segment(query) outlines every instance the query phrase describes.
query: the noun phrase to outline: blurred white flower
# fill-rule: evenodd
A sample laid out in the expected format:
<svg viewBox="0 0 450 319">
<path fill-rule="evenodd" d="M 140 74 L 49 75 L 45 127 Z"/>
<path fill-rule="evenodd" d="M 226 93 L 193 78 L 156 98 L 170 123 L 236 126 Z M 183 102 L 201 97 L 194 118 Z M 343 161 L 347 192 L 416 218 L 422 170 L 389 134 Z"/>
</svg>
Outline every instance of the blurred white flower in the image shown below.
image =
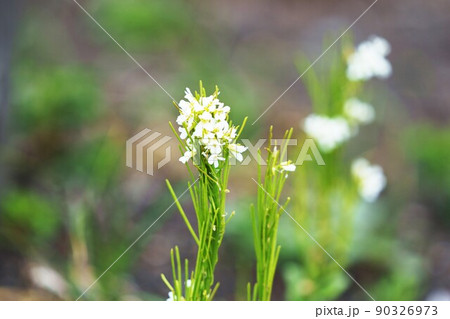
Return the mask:
<svg viewBox="0 0 450 319">
<path fill-rule="evenodd" d="M 220 161 L 225 161 L 224 148 L 229 150 L 229 156 L 233 156 L 242 162 L 242 154 L 247 148 L 233 143 L 236 137 L 236 127 L 230 125 L 228 121 L 228 115 L 230 111 L 230 107 L 223 104 L 218 99 L 219 92 L 209 96 L 196 99 L 188 88 L 186 88 L 185 95 L 185 100 L 180 101 L 179 105 L 180 114 L 177 119 L 177 124 L 180 125 L 179 130 L 181 139 L 186 140 L 188 149 L 180 159 L 183 164 L 189 161 L 195 154 L 192 144 L 193 137 L 198 140 L 201 153 L 209 164 L 217 168 Z"/>
<path fill-rule="evenodd" d="M 390 62 L 385 58 L 390 52 L 390 45 L 387 40 L 373 35 L 370 39 L 362 43 L 358 46 L 353 54 L 348 57 L 347 76 L 351 81 L 367 80 L 373 77 L 386 78 L 390 76 L 392 72 L 392 68 Z"/>
<path fill-rule="evenodd" d="M 287 171 L 292 172 L 296 170 L 296 166 L 289 161 L 285 162 L 280 163 L 280 169 L 283 171 Z"/>
<path fill-rule="evenodd" d="M 45 289 L 54 293 L 60 296 L 65 296 L 68 287 L 66 282 L 62 276 L 54 269 L 44 265 L 36 264 L 31 264 L 29 268 L 29 272 L 30 278 L 33 284 L 41 289 Z"/>
<path fill-rule="evenodd" d="M 168 294 L 168 299 L 167 297 L 166 301 L 173 301 L 177 299 L 174 299 L 173 293 L 171 290 Z"/>
<path fill-rule="evenodd" d="M 349 123 L 342 117 L 329 117 L 316 114 L 311 114 L 306 117 L 304 124 L 304 131 L 311 137 L 316 140 L 320 149 L 325 152 L 331 152 L 351 137 L 352 133 Z"/>
<path fill-rule="evenodd" d="M 355 159 L 352 164 L 351 169 L 352 174 L 356 181 L 358 188 L 359 193 L 362 198 L 368 202 L 373 202 L 377 199 L 379 195 L 386 185 L 386 178 L 383 171 L 382 167 L 378 165 L 371 165 L 367 159 L 361 158 Z"/>
<path fill-rule="evenodd" d="M 344 114 L 351 120 L 359 124 L 368 124 L 373 121 L 375 117 L 375 113 L 374 109 L 371 105 L 360 100 L 356 98 L 350 98 L 345 102 L 344 107 Z"/>
</svg>

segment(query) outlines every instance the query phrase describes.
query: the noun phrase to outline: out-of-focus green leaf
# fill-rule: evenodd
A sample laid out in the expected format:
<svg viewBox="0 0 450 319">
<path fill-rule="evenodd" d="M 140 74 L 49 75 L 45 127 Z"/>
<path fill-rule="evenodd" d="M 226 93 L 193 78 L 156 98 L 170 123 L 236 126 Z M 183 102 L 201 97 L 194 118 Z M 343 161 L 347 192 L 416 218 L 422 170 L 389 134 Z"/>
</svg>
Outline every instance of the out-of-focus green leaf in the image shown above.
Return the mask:
<svg viewBox="0 0 450 319">
<path fill-rule="evenodd" d="M 28 242 L 35 241 L 35 243 L 52 238 L 57 231 L 61 221 L 59 213 L 54 204 L 41 195 L 28 191 L 11 191 L 6 194 L 1 203 L 0 226 L 1 232 L 12 240 L 18 239 L 19 242 Z"/>
<path fill-rule="evenodd" d="M 83 68 L 72 66 L 73 67 L 50 68 L 39 68 L 31 67 L 18 70 L 14 79 L 17 88 L 14 92 L 13 97 L 13 103 L 17 112 L 16 121 L 19 128 L 28 131 L 39 129 L 52 130 L 59 130 L 63 129 L 68 130 L 76 128 L 82 124 L 95 118 L 98 113 L 99 101 L 99 94 L 98 86 L 92 74 Z"/>
<path fill-rule="evenodd" d="M 441 216 L 445 219 L 447 223 L 450 223 L 450 216 L 448 213 L 448 208 L 450 204 L 450 129 L 446 128 L 438 128 L 423 124 L 411 127 L 405 132 L 404 142 L 406 153 L 410 160 L 414 163 L 418 173 L 419 181 L 418 186 L 421 199 L 434 207 Z"/>
<path fill-rule="evenodd" d="M 130 0 L 126 1 L 116 0 L 108 0 L 101 2 L 95 14 L 109 32 L 125 43 L 127 48 L 141 49 L 150 47 L 157 48 L 165 47 L 170 44 L 171 45 L 176 41 L 180 42 L 190 33 L 192 20 L 189 13 L 189 9 L 186 4 L 180 1 L 174 1 L 154 0 L 150 1 L 144 0 Z"/>
</svg>

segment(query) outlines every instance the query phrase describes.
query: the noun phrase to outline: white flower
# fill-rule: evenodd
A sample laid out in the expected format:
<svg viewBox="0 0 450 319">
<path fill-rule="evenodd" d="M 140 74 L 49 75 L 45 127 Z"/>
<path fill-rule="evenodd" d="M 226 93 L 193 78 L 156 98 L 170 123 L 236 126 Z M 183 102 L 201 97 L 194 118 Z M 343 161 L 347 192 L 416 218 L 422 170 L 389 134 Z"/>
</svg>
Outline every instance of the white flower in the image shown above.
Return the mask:
<svg viewBox="0 0 450 319">
<path fill-rule="evenodd" d="M 225 105 L 217 99 L 219 92 L 209 96 L 202 96 L 197 100 L 188 88 L 185 90 L 185 100 L 180 100 L 179 105 L 180 114 L 177 118 L 177 123 L 179 126 L 180 138 L 186 141 L 188 149 L 180 159 L 181 162 L 185 163 L 194 156 L 192 144 L 192 139 L 198 140 L 200 152 L 211 166 L 219 167 L 219 161 L 225 161 L 223 153 L 224 147 L 230 150 L 229 155 L 235 157 L 239 160 L 243 160 L 241 154 L 246 148 L 236 144 L 232 144 L 236 138 L 237 128 L 229 125 L 228 116 L 231 107 Z"/>
<path fill-rule="evenodd" d="M 206 111 L 204 111 L 199 117 L 203 122 L 207 122 L 211 121 L 212 117 L 213 118 L 210 112 Z"/>
<path fill-rule="evenodd" d="M 185 151 L 184 155 L 179 159 L 181 163 L 182 162 L 184 165 L 188 160 L 189 162 L 189 159 L 193 158 L 195 155 L 196 153 L 194 148 L 192 151 L 190 150 Z"/>
<path fill-rule="evenodd" d="M 194 103 L 193 102 L 189 102 L 184 100 L 181 100 L 178 105 L 180 109 L 181 112 L 179 112 L 187 117 L 188 117 L 194 112 L 194 108 L 193 107 Z"/>
<path fill-rule="evenodd" d="M 228 133 L 229 129 L 229 124 L 226 120 L 222 120 L 222 121 L 215 122 L 215 125 L 213 129 L 212 130 L 214 133 L 218 135 L 218 138 L 222 138 L 223 137 Z"/>
<path fill-rule="evenodd" d="M 296 166 L 289 161 L 288 162 L 284 162 L 280 163 L 280 169 L 283 171 L 288 171 L 292 172 L 296 170 Z"/>
<path fill-rule="evenodd" d="M 189 88 L 186 88 L 185 93 L 185 97 L 188 101 L 190 107 L 188 108 L 192 111 L 198 112 L 204 109 L 203 108 L 203 107 L 195 97 L 194 97 Z M 183 103 L 187 103 L 184 101 L 180 101 L 180 105 Z"/>
<path fill-rule="evenodd" d="M 247 147 L 237 144 L 229 144 L 228 147 L 229 150 L 231 155 L 232 155 L 240 162 L 242 162 L 243 158 L 242 153 L 247 150 Z"/>
<path fill-rule="evenodd" d="M 217 99 L 216 100 L 214 95 L 210 95 L 212 96 L 202 97 L 200 99 L 200 103 L 202 106 L 202 110 L 210 111 L 209 110 L 210 108 L 214 108 L 218 100 Z M 199 111 L 201 111 L 200 109 Z"/>
<path fill-rule="evenodd" d="M 172 301 L 176 300 L 176 298 L 174 299 L 173 293 L 171 290 L 168 294 L 168 299 L 167 297 L 166 301 Z"/>
<path fill-rule="evenodd" d="M 350 98 L 345 102 L 344 107 L 344 112 L 346 116 L 355 122 L 359 124 L 369 124 L 374 120 L 375 116 L 375 112 L 373 107 L 369 104 L 361 101 L 356 98 Z"/>
<path fill-rule="evenodd" d="M 188 115 L 187 116 L 184 112 L 183 114 L 181 114 L 178 116 L 176 121 L 178 125 L 183 125 L 183 123 L 185 123 L 188 119 L 189 118 Z"/>
<path fill-rule="evenodd" d="M 223 106 L 223 103 L 220 104 L 222 104 L 221 106 L 217 108 L 215 115 L 216 120 L 222 121 L 226 120 L 226 116 L 227 118 L 229 111 L 230 113 L 230 107 L 228 106 Z"/>
<path fill-rule="evenodd" d="M 219 165 L 219 161 L 223 161 L 226 159 L 222 157 L 221 158 L 220 154 L 211 154 L 207 159 L 209 164 L 214 166 L 216 169 Z"/>
<path fill-rule="evenodd" d="M 351 81 L 367 80 L 373 77 L 386 78 L 390 76 L 392 72 L 392 68 L 390 63 L 386 58 L 390 51 L 390 44 L 384 39 L 379 37 L 373 36 L 370 39 L 362 43 L 358 46 L 353 54 L 348 57 L 347 76 Z"/>
<path fill-rule="evenodd" d="M 222 144 L 218 141 L 214 139 L 204 139 L 202 140 L 204 144 L 206 149 L 209 150 L 210 154 L 220 155 L 222 152 Z"/>
<path fill-rule="evenodd" d="M 186 129 L 183 127 L 179 127 L 178 129 L 180 133 L 180 138 L 182 139 L 186 139 L 188 135 Z"/>
<path fill-rule="evenodd" d="M 304 126 L 304 131 L 310 136 L 316 140 L 320 149 L 325 152 L 331 152 L 352 136 L 352 131 L 348 122 L 342 117 L 329 117 L 316 114 L 311 114 L 305 119 Z"/>
<path fill-rule="evenodd" d="M 189 278 L 186 282 L 186 287 L 189 288 L 191 287 L 192 283 L 192 282 Z"/>
<path fill-rule="evenodd" d="M 377 199 L 379 195 L 386 185 L 386 178 L 380 165 L 371 165 L 368 160 L 363 158 L 359 158 L 354 160 L 351 168 L 352 174 L 356 181 L 358 186 L 358 191 L 361 197 L 368 202 L 373 202 Z"/>
</svg>

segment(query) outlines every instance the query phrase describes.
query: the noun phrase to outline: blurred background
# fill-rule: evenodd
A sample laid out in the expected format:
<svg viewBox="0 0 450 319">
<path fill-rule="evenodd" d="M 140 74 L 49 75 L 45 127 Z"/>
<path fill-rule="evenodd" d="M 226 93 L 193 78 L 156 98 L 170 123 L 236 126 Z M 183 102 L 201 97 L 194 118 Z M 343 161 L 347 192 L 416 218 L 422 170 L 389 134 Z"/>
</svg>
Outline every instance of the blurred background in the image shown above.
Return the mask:
<svg viewBox="0 0 450 319">
<path fill-rule="evenodd" d="M 125 141 L 146 127 L 173 137 L 167 121 L 175 121 L 177 113 L 169 96 L 159 87 L 71 0 L 14 1 L 0 0 L 0 7 L 0 300 L 75 300 L 173 203 L 163 181 L 168 177 L 180 195 L 188 178 L 185 168 L 175 159 L 151 176 L 125 166 Z M 370 154 L 371 159 L 384 168 L 388 185 L 378 201 L 356 217 L 354 239 L 346 268 L 377 300 L 450 300 L 450 92 L 447 87 L 450 82 L 450 1 L 399 0 L 378 2 L 350 30 L 356 44 L 376 33 L 391 42 L 392 52 L 388 57 L 393 67 L 393 76 L 386 81 L 373 81 L 371 101 L 377 112 L 377 119 L 348 144 L 345 152 Z M 359 0 L 275 1 L 78 0 L 81 5 L 178 101 L 182 98 L 185 87 L 197 88 L 200 79 L 211 93 L 217 83 L 221 91 L 221 100 L 231 107 L 232 120 L 238 124 L 247 115 L 250 121 L 241 137 L 253 140 L 267 137 L 269 125 L 275 125 L 275 137 L 281 138 L 284 131 L 292 126 L 296 135 L 301 136 L 300 122 L 311 110 L 311 102 L 302 81 L 297 82 L 255 125 L 250 125 L 300 75 L 294 63 L 301 54 L 312 61 L 323 52 L 324 44 L 333 42 L 372 2 Z M 179 244 L 183 257 L 195 258 L 195 247 L 176 209 L 172 207 L 82 297 L 89 300 L 165 300 L 168 291 L 159 275 L 170 272 L 170 248 Z M 217 280 L 222 283 L 217 295 L 218 300 L 245 300 L 246 283 L 253 280 L 254 264 L 249 204 L 254 201 L 256 169 L 234 166 L 230 178 L 229 211 L 236 210 L 236 215 L 228 224 L 217 272 Z M 302 231 L 283 215 L 280 241 L 282 251 L 274 286 L 274 300 L 326 299 L 343 300 L 366 300 L 368 296 L 352 281 L 324 294 L 315 293 L 313 287 L 327 285 L 327 278 L 321 282 L 307 282 L 296 273 L 296 247 L 289 234 Z M 194 215 L 187 195 L 181 200 L 189 215 Z M 319 68 L 328 61 L 325 55 L 313 68 Z M 311 166 L 305 165 L 296 170 L 300 174 Z M 295 196 L 295 186 L 286 191 Z M 294 292 L 297 288 L 304 292 L 303 297 Z"/>
</svg>

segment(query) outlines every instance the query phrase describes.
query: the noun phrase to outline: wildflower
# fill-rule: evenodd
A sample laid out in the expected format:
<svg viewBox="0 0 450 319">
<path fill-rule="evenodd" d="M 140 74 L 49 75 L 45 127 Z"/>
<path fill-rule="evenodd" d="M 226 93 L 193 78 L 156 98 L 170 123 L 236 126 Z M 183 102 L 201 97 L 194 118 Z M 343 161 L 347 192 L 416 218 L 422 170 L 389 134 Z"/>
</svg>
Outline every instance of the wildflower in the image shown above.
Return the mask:
<svg viewBox="0 0 450 319">
<path fill-rule="evenodd" d="M 354 160 L 351 168 L 352 174 L 356 181 L 358 186 L 358 191 L 361 197 L 368 202 L 373 202 L 377 199 L 379 195 L 386 185 L 386 178 L 380 165 L 371 165 L 367 159 L 359 158 Z"/>
<path fill-rule="evenodd" d="M 207 159 L 209 164 L 215 166 L 213 167 L 218 168 L 219 164 L 219 161 L 223 161 L 226 159 L 216 154 L 211 154 Z"/>
<path fill-rule="evenodd" d="M 167 297 L 166 301 L 172 301 L 176 300 L 176 296 L 174 299 L 173 293 L 171 290 L 168 294 L 168 299 Z"/>
<path fill-rule="evenodd" d="M 196 153 L 194 148 L 191 152 L 191 150 L 186 151 L 183 156 L 179 159 L 183 164 L 187 163 L 189 160 L 189 159 L 193 158 Z"/>
<path fill-rule="evenodd" d="M 386 78 L 390 76 L 392 72 L 392 66 L 386 58 L 390 51 L 390 45 L 384 38 L 374 36 L 362 43 L 358 46 L 353 54 L 348 57 L 347 76 L 351 81 L 367 80 L 373 77 Z"/>
<path fill-rule="evenodd" d="M 191 221 L 186 215 L 169 181 L 165 181 L 183 220 L 197 246 L 197 255 L 193 271 L 188 270 L 190 262 L 186 259 L 182 265 L 178 246 L 171 250 L 171 262 L 173 274 L 172 285 L 162 273 L 161 279 L 174 294 L 169 293 L 169 300 L 190 300 L 201 301 L 212 300 L 219 284 L 214 282 L 214 274 L 219 254 L 219 249 L 224 236 L 226 223 L 225 216 L 225 207 L 226 195 L 229 191 L 227 187 L 231 156 L 242 161 L 242 154 L 247 148 L 236 143 L 238 137 L 246 123 L 247 118 L 245 118 L 239 132 L 229 121 L 230 107 L 219 101 L 218 97 L 219 93 L 217 86 L 214 94 L 208 96 L 200 81 L 200 90 L 193 95 L 190 90 L 186 89 L 184 98 L 178 105 L 179 115 L 177 119 L 179 135 L 171 123 L 172 129 L 179 139 L 184 154 L 178 159 L 185 164 L 192 159 L 199 175 L 196 179 L 193 173 L 189 168 L 190 175 L 192 179 L 188 186 L 196 215 L 197 228 L 192 227 Z M 184 297 L 179 288 L 184 286 Z M 184 277 L 182 273 L 182 267 L 185 271 Z"/>
<path fill-rule="evenodd" d="M 188 135 L 187 134 L 187 130 L 183 127 L 179 127 L 180 137 L 182 139 L 186 139 Z"/>
<path fill-rule="evenodd" d="M 283 171 L 287 171 L 291 172 L 295 171 L 296 167 L 295 165 L 290 162 L 292 161 L 289 161 L 285 162 L 281 162 L 280 165 L 280 169 Z"/>
<path fill-rule="evenodd" d="M 229 144 L 228 147 L 229 150 L 231 155 L 232 155 L 240 162 L 242 162 L 243 158 L 242 154 L 246 149 L 247 151 L 247 147 L 243 146 L 239 144 Z"/>
<path fill-rule="evenodd" d="M 198 140 L 201 153 L 209 164 L 218 168 L 221 161 L 225 161 L 227 156 L 232 156 L 242 162 L 242 153 L 248 148 L 232 142 L 236 139 L 237 128 L 229 124 L 228 119 L 228 115 L 230 111 L 230 107 L 219 101 L 218 96 L 220 92 L 217 90 L 213 95 L 207 96 L 200 96 L 194 97 L 189 88 L 185 89 L 185 99 L 180 101 L 179 106 L 180 114 L 177 119 L 177 123 L 179 126 L 180 138 L 187 141 L 187 151 L 180 159 L 181 163 L 185 163 L 195 156 L 195 151 L 192 145 L 192 140 L 189 144 L 188 141 L 194 139 Z M 229 153 L 224 151 L 229 149 Z"/>
<path fill-rule="evenodd" d="M 271 297 L 274 278 L 277 266 L 278 259 L 281 247 L 277 243 L 279 219 L 289 201 L 289 197 L 283 206 L 278 203 L 281 194 L 287 177 L 286 171 L 295 171 L 295 165 L 290 161 L 281 162 L 287 151 L 288 142 L 292 135 L 293 130 L 291 129 L 285 133 L 280 149 L 269 143 L 266 171 L 262 172 L 261 163 L 258 163 L 259 168 L 258 181 L 254 180 L 258 187 L 257 202 L 256 206 L 251 205 L 251 211 L 254 241 L 254 246 L 256 258 L 256 281 L 253 286 L 249 283 L 247 287 L 247 296 L 248 300 L 269 301 Z M 269 136 L 269 142 L 272 138 L 273 128 L 271 126 Z"/>
<path fill-rule="evenodd" d="M 325 152 L 331 152 L 351 137 L 352 131 L 349 124 L 345 118 L 339 116 L 337 117 L 329 117 L 316 114 L 311 114 L 306 117 L 304 124 L 304 131 L 310 136 L 316 140 L 320 149 Z"/>
<path fill-rule="evenodd" d="M 351 120 L 358 124 L 369 124 L 374 120 L 375 116 L 375 112 L 372 106 L 369 104 L 359 100 L 356 98 L 350 98 L 345 102 L 344 107 L 344 112 L 347 117 Z"/>
</svg>

